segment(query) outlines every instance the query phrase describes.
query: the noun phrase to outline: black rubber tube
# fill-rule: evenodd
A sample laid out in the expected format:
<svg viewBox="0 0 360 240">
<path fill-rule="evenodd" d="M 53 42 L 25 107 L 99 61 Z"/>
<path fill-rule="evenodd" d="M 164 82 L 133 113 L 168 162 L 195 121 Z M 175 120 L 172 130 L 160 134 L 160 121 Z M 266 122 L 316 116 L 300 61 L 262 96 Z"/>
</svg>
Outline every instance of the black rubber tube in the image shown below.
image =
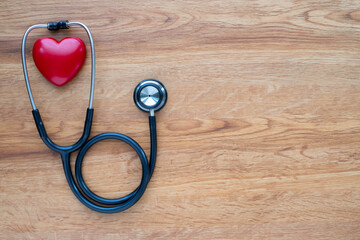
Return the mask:
<svg viewBox="0 0 360 240">
<path fill-rule="evenodd" d="M 90 133 L 93 113 L 93 109 L 88 109 L 84 129 L 83 135 L 75 145 L 65 147 L 56 145 L 47 135 L 45 128 L 38 110 L 33 111 L 34 118 L 41 138 L 47 146 L 61 155 L 65 175 L 70 188 L 79 201 L 89 208 L 98 212 L 107 213 L 114 213 L 123 211 L 131 207 L 139 200 L 146 190 L 147 185 L 151 178 L 155 167 L 157 147 L 156 126 L 156 119 L 153 115 L 149 117 L 150 136 L 151 143 L 150 162 L 148 160 L 144 151 L 136 141 L 125 135 L 118 133 L 105 133 L 95 136 L 85 143 Z M 82 175 L 82 162 L 87 151 L 96 143 L 106 139 L 114 139 L 122 141 L 128 144 L 135 150 L 139 157 L 142 165 L 142 178 L 139 186 L 132 192 L 126 196 L 115 199 L 108 199 L 97 195 L 90 190 L 86 185 Z M 76 161 L 75 168 L 75 180 L 72 173 L 70 163 L 70 154 L 80 148 Z"/>
<path fill-rule="evenodd" d="M 75 169 L 76 184 L 72 176 L 69 158 L 63 158 L 64 171 L 69 185 L 76 197 L 86 206 L 93 210 L 104 213 L 114 213 L 123 211 L 131 207 L 139 200 L 146 190 L 147 185 L 150 180 L 155 167 L 156 159 L 156 122 L 155 117 L 151 116 L 149 119 L 151 142 L 150 163 L 148 160 L 143 150 L 136 141 L 125 135 L 118 133 L 104 133 L 96 136 L 89 140 L 80 150 L 76 160 Z M 83 159 L 87 151 L 96 143 L 106 139 L 115 139 L 123 141 L 131 146 L 135 150 L 139 157 L 142 165 L 142 178 L 139 186 L 132 192 L 126 196 L 120 198 L 112 199 L 104 198 L 93 193 L 87 186 L 82 176 L 82 165 Z"/>
</svg>

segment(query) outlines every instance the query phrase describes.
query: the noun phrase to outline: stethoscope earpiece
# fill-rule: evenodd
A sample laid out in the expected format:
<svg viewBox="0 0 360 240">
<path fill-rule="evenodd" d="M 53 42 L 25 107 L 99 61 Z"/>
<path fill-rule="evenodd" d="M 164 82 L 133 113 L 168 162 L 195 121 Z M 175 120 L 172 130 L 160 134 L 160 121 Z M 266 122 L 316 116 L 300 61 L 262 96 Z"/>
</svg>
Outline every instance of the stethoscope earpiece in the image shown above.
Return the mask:
<svg viewBox="0 0 360 240">
<path fill-rule="evenodd" d="M 162 83 L 157 80 L 153 79 L 148 79 L 141 81 L 136 87 L 134 91 L 133 98 L 136 105 L 140 110 L 147 112 L 154 112 L 158 111 L 164 107 L 166 103 L 167 99 L 167 92 L 165 87 Z"/>
</svg>

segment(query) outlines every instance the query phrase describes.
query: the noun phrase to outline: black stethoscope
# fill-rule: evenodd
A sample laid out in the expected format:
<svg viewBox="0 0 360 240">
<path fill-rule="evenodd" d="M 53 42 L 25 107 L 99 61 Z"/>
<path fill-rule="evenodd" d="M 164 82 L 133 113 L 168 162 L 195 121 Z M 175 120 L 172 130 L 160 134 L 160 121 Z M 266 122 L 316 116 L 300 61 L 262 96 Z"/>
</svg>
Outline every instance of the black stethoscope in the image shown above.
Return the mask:
<svg viewBox="0 0 360 240">
<path fill-rule="evenodd" d="M 74 194 L 84 205 L 93 210 L 104 213 L 114 213 L 123 211 L 129 208 L 137 202 L 142 196 L 153 173 L 155 167 L 157 147 L 156 124 L 155 112 L 163 108 L 167 100 L 167 93 L 163 84 L 155 79 L 148 79 L 141 82 L 136 86 L 133 97 L 137 107 L 143 111 L 150 113 L 149 120 L 151 145 L 150 158 L 149 162 L 144 151 L 136 141 L 129 137 L 123 134 L 110 132 L 100 134 L 88 140 L 91 130 L 92 120 L 94 111 L 92 107 L 93 101 L 95 78 L 95 53 L 93 39 L 90 31 L 85 24 L 78 22 L 73 22 L 61 21 L 59 22 L 51 22 L 47 24 L 40 24 L 31 26 L 25 33 L 23 37 L 21 52 L 24 75 L 28 93 L 33 110 L 32 112 L 40 136 L 44 143 L 51 149 L 59 153 L 61 157 L 66 178 L 69 185 Z M 51 30 L 67 29 L 71 26 L 77 25 L 83 27 L 88 35 L 91 47 L 91 83 L 89 103 L 86 116 L 83 133 L 79 140 L 74 144 L 70 146 L 60 146 L 54 143 L 48 136 L 39 111 L 35 105 L 30 86 L 27 70 L 25 55 L 25 49 L 26 39 L 31 30 L 38 28 L 47 28 Z M 108 199 L 97 195 L 90 190 L 85 183 L 82 174 L 82 164 L 84 156 L 91 146 L 100 141 L 107 139 L 115 139 L 123 141 L 131 146 L 136 152 L 140 159 L 142 167 L 142 177 L 140 185 L 131 193 L 123 197 L 115 199 Z M 70 153 L 80 149 L 77 157 L 75 167 L 75 172 L 76 182 L 74 179 L 70 165 Z"/>
</svg>

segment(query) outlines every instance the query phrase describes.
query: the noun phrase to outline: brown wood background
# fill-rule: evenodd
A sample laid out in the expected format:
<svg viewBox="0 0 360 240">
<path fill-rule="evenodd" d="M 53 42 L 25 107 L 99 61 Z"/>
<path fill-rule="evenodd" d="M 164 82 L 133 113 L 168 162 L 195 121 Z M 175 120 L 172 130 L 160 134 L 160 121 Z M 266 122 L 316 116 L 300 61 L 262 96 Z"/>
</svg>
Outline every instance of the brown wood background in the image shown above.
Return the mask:
<svg viewBox="0 0 360 240">
<path fill-rule="evenodd" d="M 6 0 L 0 2 L 1 23 L 0 32 L 0 239 L 360 239 L 360 2 L 356 0 L 303 0 L 256 1 L 236 0 L 223 1 L 211 0 L 165 1 L 155 0 L 141 1 L 131 0 L 43 1 Z M 110 131 L 121 132 L 135 139 L 149 153 L 149 143 L 147 115 L 134 106 L 132 98 L 133 89 L 139 81 L 148 78 L 160 79 L 166 86 L 170 97 L 166 106 L 158 115 L 158 160 L 154 175 L 144 195 L 136 205 L 122 213 L 107 215 L 89 210 L 76 199 L 67 185 L 59 156 L 47 148 L 39 138 L 33 119 L 24 81 L 20 56 L 20 47 L 23 34 L 30 25 L 61 19 L 80 21 L 88 25 L 94 36 L 96 51 L 96 69 L 95 114 L 92 135 Z M 59 144 L 71 144 L 80 137 L 88 101 L 90 66 L 89 57 L 77 78 L 63 88 L 54 87 L 39 74 L 31 58 L 32 43 L 39 37 L 52 36 L 60 40 L 66 36 L 78 36 L 87 41 L 85 32 L 78 27 L 52 34 L 45 30 L 31 32 L 27 46 L 28 66 L 35 99 L 50 136 Z M 136 154 L 124 143 L 105 141 L 92 148 L 84 161 L 85 180 L 95 192 L 107 197 L 119 197 L 135 188 L 140 180 L 141 166 Z"/>
</svg>

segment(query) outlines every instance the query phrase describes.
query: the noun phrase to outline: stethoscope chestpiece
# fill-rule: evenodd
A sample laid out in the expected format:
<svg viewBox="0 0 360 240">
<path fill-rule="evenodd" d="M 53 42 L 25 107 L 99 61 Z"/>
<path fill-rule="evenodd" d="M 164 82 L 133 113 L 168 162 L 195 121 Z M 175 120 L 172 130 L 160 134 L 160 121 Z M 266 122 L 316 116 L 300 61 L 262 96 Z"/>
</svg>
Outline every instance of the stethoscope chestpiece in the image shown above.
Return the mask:
<svg viewBox="0 0 360 240">
<path fill-rule="evenodd" d="M 153 79 L 148 79 L 141 81 L 136 87 L 134 91 L 133 98 L 136 105 L 139 109 L 143 111 L 148 112 L 154 111 L 154 112 L 158 111 L 163 108 L 166 103 L 167 99 L 167 92 L 165 87 L 162 83 L 157 80 Z"/>
</svg>

